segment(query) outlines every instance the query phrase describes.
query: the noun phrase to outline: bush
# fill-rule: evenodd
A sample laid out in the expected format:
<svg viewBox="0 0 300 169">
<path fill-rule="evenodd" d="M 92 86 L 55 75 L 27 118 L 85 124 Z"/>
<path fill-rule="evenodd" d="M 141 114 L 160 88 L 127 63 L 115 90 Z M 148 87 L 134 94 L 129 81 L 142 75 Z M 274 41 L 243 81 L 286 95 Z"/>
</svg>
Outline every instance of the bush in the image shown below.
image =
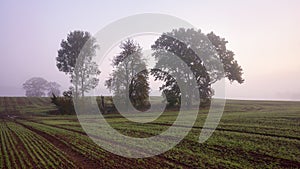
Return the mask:
<svg viewBox="0 0 300 169">
<path fill-rule="evenodd" d="M 54 105 L 55 104 L 58 109 L 58 113 L 56 114 L 76 114 L 73 103 L 72 98 L 73 97 L 68 97 L 66 96 L 62 97 L 58 97 L 53 94 L 52 93 L 51 101 Z"/>
</svg>

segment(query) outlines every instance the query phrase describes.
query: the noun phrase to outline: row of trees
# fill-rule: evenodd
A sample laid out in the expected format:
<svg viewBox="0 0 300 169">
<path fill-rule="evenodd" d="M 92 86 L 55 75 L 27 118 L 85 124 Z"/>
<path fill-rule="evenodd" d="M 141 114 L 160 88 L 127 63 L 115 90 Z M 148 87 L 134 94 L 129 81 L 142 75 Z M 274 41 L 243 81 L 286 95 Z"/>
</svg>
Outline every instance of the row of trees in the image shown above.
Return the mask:
<svg viewBox="0 0 300 169">
<path fill-rule="evenodd" d="M 223 64 L 225 75 L 231 82 L 236 81 L 243 84 L 242 69 L 234 58 L 234 53 L 226 48 L 226 44 L 228 43 L 225 39 L 218 36 L 212 32 L 205 35 L 199 30 L 181 28 L 162 34 L 151 47 L 154 52 L 153 56 L 157 60 L 156 69 L 152 69 L 149 73 L 146 69 L 146 63 L 142 55 L 142 49 L 139 44 L 130 39 L 121 43 L 120 48 L 123 50 L 113 58 L 112 63 L 114 69 L 109 78 L 105 84 L 107 88 L 113 91 L 114 95 L 120 102 L 124 101 L 123 104 L 128 105 L 130 100 L 136 106 L 144 106 L 149 96 L 149 75 L 155 76 L 155 80 L 160 80 L 164 82 L 160 89 L 167 96 L 167 100 L 172 106 L 179 103 L 191 107 L 195 89 L 199 91 L 202 98 L 209 98 L 214 94 L 211 85 L 223 77 L 223 74 L 215 69 L 206 69 L 203 62 L 192 49 L 191 46 L 204 52 L 210 50 L 208 42 L 213 45 L 218 57 Z M 69 75 L 72 83 L 75 87 L 71 91 L 74 97 L 81 95 L 96 87 L 99 81 L 98 77 L 100 73 L 97 63 L 93 61 L 96 51 L 99 47 L 96 43 L 96 39 L 89 34 L 91 33 L 80 31 L 69 32 L 67 39 L 61 41 L 61 48 L 58 52 L 58 57 L 56 57 L 57 64 L 57 68 L 61 71 Z M 187 89 L 183 95 L 180 90 L 178 84 L 175 79 L 184 81 Z M 197 88 L 191 87 L 193 86 L 191 78 L 193 76 L 196 78 Z M 193 71 L 189 72 L 184 71 L 183 67 L 183 63 L 189 67 Z M 204 35 L 208 38 L 210 42 L 200 40 Z M 180 103 L 183 96 L 187 102 Z M 180 62 L 174 57 L 179 57 L 183 62 Z"/>
</svg>

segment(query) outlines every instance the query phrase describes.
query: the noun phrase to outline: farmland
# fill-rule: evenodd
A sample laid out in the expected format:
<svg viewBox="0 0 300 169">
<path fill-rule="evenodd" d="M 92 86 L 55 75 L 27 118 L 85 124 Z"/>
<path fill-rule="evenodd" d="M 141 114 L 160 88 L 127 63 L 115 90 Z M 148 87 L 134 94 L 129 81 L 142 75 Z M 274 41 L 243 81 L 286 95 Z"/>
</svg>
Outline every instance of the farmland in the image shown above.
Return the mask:
<svg viewBox="0 0 300 169">
<path fill-rule="evenodd" d="M 190 133 L 174 148 L 162 154 L 153 157 L 140 159 L 126 158 L 111 153 L 96 145 L 85 133 L 81 127 L 75 115 L 47 115 L 49 111 L 56 110 L 48 98 L 0 97 L 0 109 L 1 147 L 0 168 L 116 168 L 230 168 L 300 168 L 300 102 L 268 101 L 248 101 L 228 100 L 220 124 L 212 136 L 203 144 L 198 143 L 198 138 L 207 114 L 205 109 L 199 111 L 197 120 Z M 105 115 L 106 119 L 112 127 L 126 135 L 138 137 L 147 137 L 157 135 L 170 126 L 176 117 L 177 112 L 170 111 L 164 113 L 161 117 L 153 122 L 142 125 L 131 123 L 120 115 L 112 114 Z M 122 144 L 116 142 L 110 144 Z"/>
</svg>

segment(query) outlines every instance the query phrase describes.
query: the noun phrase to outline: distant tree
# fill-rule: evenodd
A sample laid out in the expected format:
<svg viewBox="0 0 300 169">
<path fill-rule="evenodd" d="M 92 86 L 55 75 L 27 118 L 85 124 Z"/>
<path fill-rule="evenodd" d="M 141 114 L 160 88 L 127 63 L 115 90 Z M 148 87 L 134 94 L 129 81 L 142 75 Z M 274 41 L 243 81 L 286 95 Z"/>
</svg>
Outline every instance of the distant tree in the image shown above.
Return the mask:
<svg viewBox="0 0 300 169">
<path fill-rule="evenodd" d="M 217 56 L 223 64 L 226 77 L 231 81 L 236 81 L 239 83 L 243 83 L 242 72 L 241 68 L 234 59 L 234 53 L 226 48 L 227 41 L 223 38 L 218 37 L 212 32 L 206 35 L 205 35 L 199 30 L 197 31 L 193 29 L 187 29 L 179 28 L 181 29 L 176 29 L 171 32 L 165 33 L 159 37 L 151 47 L 154 52 L 153 54 L 157 61 L 156 68 L 151 71 L 156 80 L 160 80 L 165 82 L 160 89 L 168 96 L 167 101 L 173 105 L 183 100 L 179 98 L 185 97 L 186 102 L 182 104 L 188 107 L 192 105 L 192 101 L 194 96 L 194 90 L 198 90 L 202 99 L 211 98 L 213 92 L 211 85 L 219 80 L 223 77 L 222 73 L 213 68 L 209 70 L 206 69 L 203 62 L 192 49 L 191 46 L 201 51 L 208 62 L 212 64 L 207 66 L 213 65 L 213 59 L 209 58 L 208 52 L 213 50 L 209 46 L 213 45 L 218 56 Z M 176 80 L 184 81 L 185 87 L 184 95 L 180 90 Z M 192 76 L 195 76 L 197 89 L 195 89 L 191 79 Z M 183 63 L 190 68 L 191 72 L 185 71 Z M 208 42 L 202 40 L 204 35 L 209 39 Z M 169 74 L 172 73 L 175 77 L 175 78 Z M 175 57 L 179 57 L 181 59 L 176 59 Z"/>
<path fill-rule="evenodd" d="M 74 93 L 75 97 L 79 95 L 84 96 L 84 93 L 94 88 L 98 85 L 99 80 L 97 77 L 100 73 L 98 66 L 93 60 L 94 55 L 95 56 L 98 45 L 96 45 L 96 39 L 91 36 L 89 32 L 78 31 L 74 31 L 69 33 L 67 39 L 62 41 L 60 45 L 62 47 L 58 51 L 58 57 L 56 57 L 57 64 L 57 68 L 61 71 L 66 73 L 70 75 L 71 82 L 74 86 Z M 79 57 L 81 51 L 82 57 Z"/>
<path fill-rule="evenodd" d="M 136 108 L 145 106 L 146 102 L 146 99 L 148 99 L 149 95 L 148 71 L 146 70 L 146 66 L 145 62 L 142 58 L 142 52 L 141 54 L 142 49 L 139 45 L 132 40 L 129 39 L 121 43 L 120 47 L 122 50 L 120 54 L 114 57 L 112 64 L 114 67 L 113 73 L 109 76 L 111 76 L 106 82 L 107 88 L 114 92 L 114 97 L 126 106 L 129 104 L 129 100 L 125 98 L 129 98 L 132 103 Z M 143 70 L 144 71 L 136 72 L 139 70 Z"/>
<path fill-rule="evenodd" d="M 48 84 L 47 80 L 44 79 L 40 77 L 33 77 L 26 81 L 23 85 L 23 89 L 24 89 L 26 93 L 24 94 L 28 97 L 40 97 L 45 96 L 45 91 L 47 91 L 47 84 Z"/>
<path fill-rule="evenodd" d="M 46 95 L 50 97 L 53 94 L 57 96 L 61 95 L 60 94 L 60 90 L 59 89 L 60 85 L 58 83 L 54 82 L 49 82 L 43 78 L 39 77 L 33 77 L 26 81 L 23 85 L 23 89 L 24 89 L 26 93 L 24 94 L 28 97 L 41 97 L 46 96 Z"/>
<path fill-rule="evenodd" d="M 60 95 L 60 91 L 59 88 L 61 87 L 58 83 L 54 82 L 48 82 L 47 86 L 47 90 L 48 90 L 47 94 L 49 97 L 53 95 L 54 93 L 55 96 L 59 96 Z"/>
</svg>

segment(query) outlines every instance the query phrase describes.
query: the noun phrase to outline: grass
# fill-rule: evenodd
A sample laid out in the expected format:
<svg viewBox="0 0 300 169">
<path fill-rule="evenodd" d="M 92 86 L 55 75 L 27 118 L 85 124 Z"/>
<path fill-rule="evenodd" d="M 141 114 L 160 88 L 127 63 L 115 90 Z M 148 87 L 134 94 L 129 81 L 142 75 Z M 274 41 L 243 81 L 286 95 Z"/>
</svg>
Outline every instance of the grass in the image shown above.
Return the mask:
<svg viewBox="0 0 300 169">
<path fill-rule="evenodd" d="M 3 168 L 30 168 L 34 166 L 40 168 L 50 168 L 67 167 L 72 168 L 70 167 L 75 167 L 73 163 L 69 160 L 64 152 L 61 152 L 54 146 L 44 138 L 25 128 L 21 125 L 17 123 L 4 120 L 0 121 L 1 127 L 2 135 L 1 133 L 2 147 L 5 155 L 2 157 L 6 157 L 2 164 Z"/>
<path fill-rule="evenodd" d="M 126 158 L 110 153 L 94 143 L 84 132 L 75 115 L 47 115 L 46 111 L 54 109 L 47 98 L 1 98 L 0 99 L 1 154 L 0 161 L 0 168 L 29 168 L 35 166 L 43 168 L 102 168 L 182 168 L 300 168 L 300 102 L 266 101 L 250 101 L 228 100 L 221 120 L 213 135 L 204 143 L 198 143 L 199 135 L 207 115 L 207 109 L 203 109 L 199 113 L 195 124 L 189 134 L 180 143 L 170 150 L 160 155 L 148 158 L 138 159 Z M 104 115 L 108 123 L 122 134 L 140 138 L 154 136 L 168 129 L 176 118 L 178 112 L 172 111 L 164 113 L 153 122 L 144 124 L 131 122 L 117 114 Z M 118 142 L 109 142 L 112 146 L 122 146 L 122 139 Z M 103 138 L 98 138 L 103 142 L 108 142 Z M 11 118 L 12 114 L 16 116 Z M 185 126 L 176 126 L 180 128 Z"/>
<path fill-rule="evenodd" d="M 24 97 L 0 97 L 0 112 L 5 113 L 3 114 L 10 112 L 10 113 L 15 115 L 17 114 L 22 115 L 26 114 L 27 115 L 46 115 L 48 111 L 56 110 L 56 108 L 51 102 L 50 98 L 46 97 L 28 97 L 30 98 Z"/>
</svg>

